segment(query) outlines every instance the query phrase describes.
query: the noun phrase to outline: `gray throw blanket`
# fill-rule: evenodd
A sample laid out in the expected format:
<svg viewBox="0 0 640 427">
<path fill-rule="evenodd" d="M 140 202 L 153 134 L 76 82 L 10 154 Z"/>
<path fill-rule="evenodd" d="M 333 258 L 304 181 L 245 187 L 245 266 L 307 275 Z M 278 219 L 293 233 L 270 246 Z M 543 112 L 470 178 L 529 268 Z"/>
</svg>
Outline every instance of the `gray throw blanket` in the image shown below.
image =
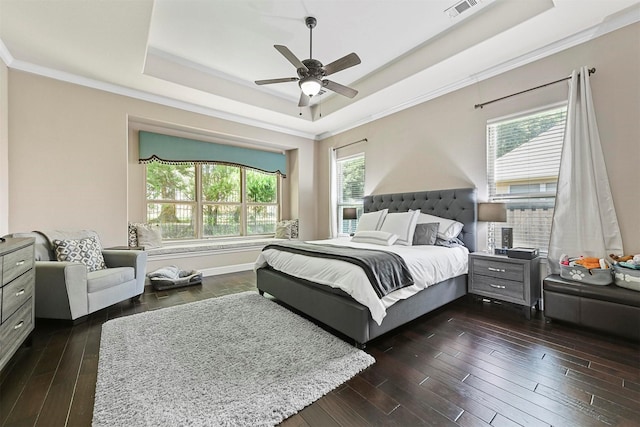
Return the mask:
<svg viewBox="0 0 640 427">
<path fill-rule="evenodd" d="M 340 260 L 354 264 L 362 268 L 367 276 L 376 294 L 381 298 L 391 292 L 414 284 L 414 281 L 403 258 L 395 253 L 369 249 L 364 249 L 331 245 L 323 245 L 294 241 L 287 241 L 280 243 L 274 243 L 266 245 L 263 250 L 274 249 L 309 256 Z"/>
</svg>

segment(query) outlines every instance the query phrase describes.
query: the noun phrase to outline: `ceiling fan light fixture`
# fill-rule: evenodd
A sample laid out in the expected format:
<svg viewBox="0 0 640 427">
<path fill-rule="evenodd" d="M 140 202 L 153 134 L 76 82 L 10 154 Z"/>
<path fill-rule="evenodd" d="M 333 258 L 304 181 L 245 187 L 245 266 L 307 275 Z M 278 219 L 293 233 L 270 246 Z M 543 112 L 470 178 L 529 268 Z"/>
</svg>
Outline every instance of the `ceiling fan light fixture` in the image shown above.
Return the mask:
<svg viewBox="0 0 640 427">
<path fill-rule="evenodd" d="M 312 77 L 307 77 L 299 80 L 299 85 L 301 89 L 304 94 L 311 97 L 317 95 L 320 91 L 322 87 L 322 83 L 319 79 Z"/>
</svg>

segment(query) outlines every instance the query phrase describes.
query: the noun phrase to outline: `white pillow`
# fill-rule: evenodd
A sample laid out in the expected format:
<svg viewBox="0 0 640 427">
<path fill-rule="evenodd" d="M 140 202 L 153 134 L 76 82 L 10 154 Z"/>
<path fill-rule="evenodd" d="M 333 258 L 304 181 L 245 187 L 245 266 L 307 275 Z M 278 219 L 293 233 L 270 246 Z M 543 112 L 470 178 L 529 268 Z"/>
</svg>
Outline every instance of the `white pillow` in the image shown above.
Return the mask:
<svg viewBox="0 0 640 427">
<path fill-rule="evenodd" d="M 383 222 L 386 215 L 387 215 L 388 209 L 383 209 L 383 210 L 372 212 L 362 214 L 358 221 L 356 232 L 363 231 L 372 231 L 379 230 Z"/>
<path fill-rule="evenodd" d="M 420 211 L 411 211 L 413 212 L 391 213 L 387 214 L 384 220 L 384 222 L 380 230 L 399 235 L 395 243 L 401 245 L 411 246 L 413 241 L 413 237 L 415 230 L 416 223 L 420 214 Z"/>
<path fill-rule="evenodd" d="M 361 231 L 355 233 L 351 240 L 351 241 L 355 242 L 364 243 L 368 243 L 380 245 L 389 246 L 394 244 L 399 237 L 395 234 L 382 231 Z"/>
<path fill-rule="evenodd" d="M 449 240 L 459 235 L 465 225 L 457 221 L 428 214 L 420 213 L 417 224 L 431 223 L 438 222 L 439 224 L 438 232 L 437 234 L 440 239 Z"/>
<path fill-rule="evenodd" d="M 138 241 L 138 246 L 142 246 L 146 249 L 156 248 L 162 246 L 162 230 L 159 224 L 138 224 L 136 228 L 137 237 Z"/>
</svg>

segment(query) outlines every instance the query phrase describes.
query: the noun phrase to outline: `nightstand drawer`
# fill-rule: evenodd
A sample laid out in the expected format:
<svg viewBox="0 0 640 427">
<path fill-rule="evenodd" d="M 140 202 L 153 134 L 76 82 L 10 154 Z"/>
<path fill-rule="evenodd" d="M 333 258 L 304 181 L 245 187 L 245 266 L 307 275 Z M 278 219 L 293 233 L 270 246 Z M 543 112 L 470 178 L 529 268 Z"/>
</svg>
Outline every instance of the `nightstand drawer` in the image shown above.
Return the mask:
<svg viewBox="0 0 640 427">
<path fill-rule="evenodd" d="M 474 276 L 479 275 L 493 277 L 501 279 L 510 280 L 521 282 L 524 281 L 524 266 L 521 264 L 516 264 L 512 262 L 502 262 L 494 259 L 472 258 L 473 265 L 472 267 Z"/>
<path fill-rule="evenodd" d="M 3 323 L 21 306 L 33 295 L 34 289 L 34 277 L 35 273 L 33 269 L 32 269 L 7 285 L 3 288 L 2 299 L 2 308 L 1 319 Z"/>
<path fill-rule="evenodd" d="M 471 287 L 472 292 L 487 296 L 494 297 L 514 302 L 524 302 L 524 283 L 521 281 L 514 281 L 493 277 L 476 275 L 473 279 Z"/>
</svg>

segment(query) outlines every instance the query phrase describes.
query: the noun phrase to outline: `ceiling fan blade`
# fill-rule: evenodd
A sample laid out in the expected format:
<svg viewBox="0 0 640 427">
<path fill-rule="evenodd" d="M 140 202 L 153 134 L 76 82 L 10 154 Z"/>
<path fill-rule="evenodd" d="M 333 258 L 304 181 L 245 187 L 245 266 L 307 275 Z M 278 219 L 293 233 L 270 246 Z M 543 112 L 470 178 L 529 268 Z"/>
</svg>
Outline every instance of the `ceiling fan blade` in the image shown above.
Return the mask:
<svg viewBox="0 0 640 427">
<path fill-rule="evenodd" d="M 289 77 L 287 78 L 270 79 L 264 80 L 258 80 L 254 82 L 258 85 L 264 85 L 269 84 L 280 83 L 297 81 L 300 79 L 296 77 Z"/>
<path fill-rule="evenodd" d="M 303 69 L 304 71 L 308 71 L 308 68 L 289 50 L 286 46 L 280 45 L 274 45 L 275 48 L 292 64 L 297 68 L 295 69 Z"/>
<path fill-rule="evenodd" d="M 329 75 L 343 70 L 350 67 L 357 65 L 361 63 L 360 59 L 356 53 L 351 53 L 325 66 L 324 65 L 325 75 Z"/>
<path fill-rule="evenodd" d="M 300 100 L 299 101 L 298 106 L 300 107 L 304 107 L 308 106 L 311 98 L 303 92 L 301 92 Z"/>
<path fill-rule="evenodd" d="M 354 98 L 358 94 L 357 90 L 351 88 L 329 80 L 323 80 L 323 86 L 328 89 L 332 91 L 347 97 L 350 98 Z"/>
</svg>

